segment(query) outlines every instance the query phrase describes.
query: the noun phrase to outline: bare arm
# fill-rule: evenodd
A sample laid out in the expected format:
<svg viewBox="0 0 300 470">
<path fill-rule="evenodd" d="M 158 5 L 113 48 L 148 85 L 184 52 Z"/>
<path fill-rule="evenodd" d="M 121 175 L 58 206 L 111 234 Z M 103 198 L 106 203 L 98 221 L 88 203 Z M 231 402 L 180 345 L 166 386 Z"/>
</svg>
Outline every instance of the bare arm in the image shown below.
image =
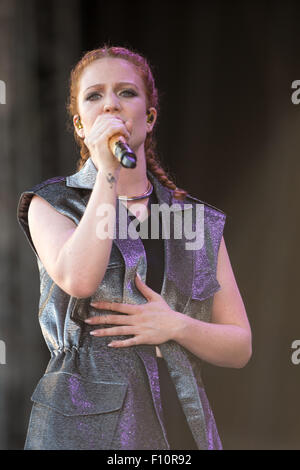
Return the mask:
<svg viewBox="0 0 300 470">
<path fill-rule="evenodd" d="M 190 351 L 202 359 L 217 366 L 241 368 L 246 365 L 250 358 L 252 353 L 251 338 L 251 331 L 244 305 L 234 276 L 224 240 L 222 237 L 219 252 L 217 270 L 217 279 L 222 288 L 214 296 L 212 311 L 212 323 L 203 322 L 184 315 L 181 318 L 181 325 L 174 335 L 174 339 Z"/>
<path fill-rule="evenodd" d="M 115 208 L 116 204 L 116 186 L 119 170 L 113 168 L 108 171 L 98 171 L 94 187 L 85 211 L 77 227 L 71 219 L 64 216 L 57 211 L 47 202 L 38 196 L 34 196 L 29 207 L 28 216 L 29 227 L 32 239 L 38 254 L 47 271 L 56 284 L 70 295 L 77 297 L 89 297 L 95 292 L 105 273 L 109 259 L 112 243 L 112 236 L 101 240 L 97 235 L 97 225 L 100 219 L 97 210 L 101 204 L 109 204 Z M 115 224 L 114 212 L 104 218 Z M 110 181 L 112 176 L 115 181 Z"/>
</svg>

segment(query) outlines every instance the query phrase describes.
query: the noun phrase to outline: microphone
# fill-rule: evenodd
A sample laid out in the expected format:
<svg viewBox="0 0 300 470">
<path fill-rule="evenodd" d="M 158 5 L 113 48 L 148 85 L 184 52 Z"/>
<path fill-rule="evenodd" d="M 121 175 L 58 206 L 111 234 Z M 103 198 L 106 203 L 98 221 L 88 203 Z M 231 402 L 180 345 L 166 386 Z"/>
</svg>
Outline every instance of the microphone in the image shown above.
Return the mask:
<svg viewBox="0 0 300 470">
<path fill-rule="evenodd" d="M 134 153 L 128 145 L 124 136 L 120 134 L 116 134 L 110 138 L 108 143 L 110 149 L 113 154 L 118 160 L 123 167 L 130 169 L 136 168 L 136 161 L 137 159 Z"/>
</svg>

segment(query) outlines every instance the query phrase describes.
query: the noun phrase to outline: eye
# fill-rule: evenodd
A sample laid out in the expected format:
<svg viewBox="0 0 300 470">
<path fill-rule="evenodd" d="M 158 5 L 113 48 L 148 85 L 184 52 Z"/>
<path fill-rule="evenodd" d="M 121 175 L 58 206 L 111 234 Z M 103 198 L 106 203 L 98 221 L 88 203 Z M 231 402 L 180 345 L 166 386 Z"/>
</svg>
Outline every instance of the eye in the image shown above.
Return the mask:
<svg viewBox="0 0 300 470">
<path fill-rule="evenodd" d="M 130 97 L 137 96 L 137 94 L 134 90 L 130 89 L 126 89 L 122 91 L 121 92 L 120 94 L 126 97 Z"/>
<path fill-rule="evenodd" d="M 86 97 L 86 100 L 91 101 L 93 101 L 96 100 L 91 98 L 95 97 L 100 97 L 102 96 L 98 93 L 92 93 Z"/>
</svg>

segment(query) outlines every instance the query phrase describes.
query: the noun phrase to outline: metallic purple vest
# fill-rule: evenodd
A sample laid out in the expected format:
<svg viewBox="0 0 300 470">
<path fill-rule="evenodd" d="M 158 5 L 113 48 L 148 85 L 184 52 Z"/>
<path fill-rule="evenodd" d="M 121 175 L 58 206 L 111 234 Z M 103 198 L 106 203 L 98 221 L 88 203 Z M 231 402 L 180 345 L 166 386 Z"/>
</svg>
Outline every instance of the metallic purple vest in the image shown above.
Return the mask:
<svg viewBox="0 0 300 470">
<path fill-rule="evenodd" d="M 83 322 L 85 318 L 100 313 L 89 305 L 91 300 L 100 299 L 113 302 L 144 303 L 145 299 L 135 286 L 134 277 L 137 271 L 145 282 L 147 266 L 142 239 L 121 238 L 117 235 L 114 239 L 109 263 L 104 278 L 91 298 L 75 298 L 66 293 L 51 279 L 38 256 L 30 236 L 28 225 L 28 209 L 32 196 L 36 194 L 45 199 L 58 211 L 78 224 L 83 214 L 95 182 L 97 171 L 90 157 L 82 169 L 71 176 L 52 178 L 21 194 L 17 212 L 18 220 L 36 256 L 40 274 L 39 320 L 44 337 L 51 354 L 49 363 L 32 396 L 33 406 L 25 445 L 25 449 L 112 449 L 117 450 L 170 449 L 163 423 L 155 345 L 140 345 L 117 349 L 106 347 L 113 337 L 96 338 L 89 334 L 91 327 Z M 203 321 L 210 322 L 213 294 L 221 288 L 216 279 L 217 257 L 226 217 L 223 212 L 189 195 L 184 202 L 173 199 L 172 192 L 160 184 L 152 174 L 148 173 L 160 204 L 178 204 L 177 212 L 194 210 L 197 204 L 204 204 L 204 245 L 198 250 L 186 250 L 186 237 L 165 239 L 165 271 L 161 295 L 172 309 Z M 201 379 L 201 360 L 174 341 L 169 341 L 159 346 L 173 380 L 188 423 L 199 449 L 218 449 L 222 448 L 212 412 Z M 127 339 L 124 335 L 113 339 Z"/>
</svg>

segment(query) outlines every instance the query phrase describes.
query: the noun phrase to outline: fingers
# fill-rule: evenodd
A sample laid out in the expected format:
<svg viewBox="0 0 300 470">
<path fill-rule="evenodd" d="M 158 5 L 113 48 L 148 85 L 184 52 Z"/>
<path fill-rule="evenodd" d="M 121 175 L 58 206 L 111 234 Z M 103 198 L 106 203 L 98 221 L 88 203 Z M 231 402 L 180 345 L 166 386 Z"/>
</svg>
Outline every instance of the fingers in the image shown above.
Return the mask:
<svg viewBox="0 0 300 470">
<path fill-rule="evenodd" d="M 136 273 L 135 280 L 136 285 L 139 290 L 144 296 L 144 297 L 149 301 L 156 299 L 161 296 L 159 294 L 153 290 L 143 282 L 138 274 L 139 273 Z"/>
<path fill-rule="evenodd" d="M 85 323 L 92 325 L 96 325 L 100 324 L 107 325 L 113 324 L 122 325 L 132 325 L 132 320 L 130 316 L 120 315 L 103 315 L 101 316 L 97 316 L 91 317 L 85 320 Z"/>
<path fill-rule="evenodd" d="M 131 135 L 123 121 L 120 119 L 112 116 L 104 115 L 99 115 L 96 119 L 89 134 L 85 139 L 85 142 L 95 145 L 97 141 L 101 139 L 106 142 L 114 135 L 119 134 L 117 133 L 124 135 L 125 139 L 129 139 Z"/>
<path fill-rule="evenodd" d="M 132 119 L 130 119 L 126 121 L 125 124 L 126 127 L 130 135 L 131 135 L 133 128 L 133 123 Z"/>
<path fill-rule="evenodd" d="M 100 309 L 114 311 L 131 315 L 139 313 L 140 310 L 140 306 L 138 305 L 122 303 L 111 302 L 97 301 L 98 302 L 94 302 L 90 303 L 91 306 L 95 308 Z"/>
<path fill-rule="evenodd" d="M 115 340 L 108 344 L 109 347 L 114 347 L 118 348 L 134 346 L 135 345 L 142 344 L 142 341 L 137 336 L 133 336 L 135 337 L 129 339 L 120 341 L 118 340 L 115 341 Z"/>
<path fill-rule="evenodd" d="M 107 126 L 103 130 L 103 128 L 99 129 L 97 128 L 92 131 L 91 132 L 86 138 L 85 136 L 84 143 L 88 146 L 96 146 L 99 142 L 103 141 L 106 145 L 111 137 L 118 134 L 123 135 L 127 142 L 129 140 L 130 136 L 129 132 L 125 130 L 123 125 L 119 125 L 115 124 L 113 125 Z"/>
<path fill-rule="evenodd" d="M 116 327 L 106 328 L 94 330 L 90 332 L 91 335 L 99 337 L 104 337 L 111 336 L 116 335 L 114 336 L 123 335 L 134 335 L 136 332 L 136 328 L 132 326 L 121 326 Z"/>
<path fill-rule="evenodd" d="M 94 308 L 112 311 L 123 313 L 129 315 L 133 315 L 141 313 L 143 307 L 139 304 L 128 304 L 124 303 L 99 301 L 89 303 Z M 162 297 L 159 294 L 146 285 L 141 279 L 137 273 L 135 277 L 135 282 L 138 289 L 148 301 L 155 300 Z M 115 315 L 110 317 L 112 320 L 120 318 L 124 323 L 124 317 L 119 317 Z M 98 316 L 100 317 L 95 317 L 88 319 L 91 321 L 97 321 L 92 319 L 103 319 L 104 316 Z"/>
</svg>

